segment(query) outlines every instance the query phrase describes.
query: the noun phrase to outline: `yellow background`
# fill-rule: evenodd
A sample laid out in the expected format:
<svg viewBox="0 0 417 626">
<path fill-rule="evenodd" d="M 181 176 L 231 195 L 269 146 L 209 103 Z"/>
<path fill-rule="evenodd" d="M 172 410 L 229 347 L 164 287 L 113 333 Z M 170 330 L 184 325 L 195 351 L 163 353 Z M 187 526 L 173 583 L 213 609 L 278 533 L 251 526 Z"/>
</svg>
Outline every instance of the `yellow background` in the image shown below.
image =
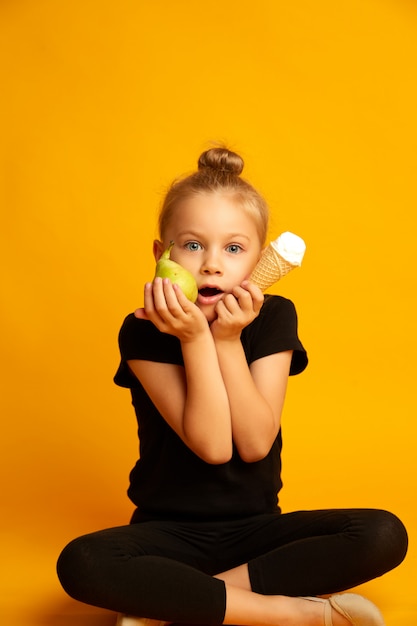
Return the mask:
<svg viewBox="0 0 417 626">
<path fill-rule="evenodd" d="M 199 154 L 213 140 L 225 140 L 245 157 L 245 175 L 265 194 L 273 210 L 271 237 L 290 229 L 308 242 L 304 264 L 273 289 L 296 301 L 300 320 L 300 334 L 311 358 L 307 372 L 290 383 L 284 421 L 284 488 L 281 499 L 284 510 L 341 506 L 375 506 L 395 511 L 407 525 L 412 543 L 403 566 L 362 589 L 383 608 L 388 626 L 414 626 L 417 615 L 416 582 L 416 404 L 415 400 L 416 310 L 416 119 L 417 9 L 413 0 L 352 0 L 348 1 L 216 0 L 204 4 L 180 0 L 58 0 L 3 0 L 0 5 L 1 105 L 1 386 L 2 620 L 10 626 L 109 626 L 115 615 L 70 601 L 60 588 L 55 575 L 55 559 L 65 543 L 78 534 L 127 521 L 132 510 L 126 496 L 127 475 L 136 458 L 135 422 L 128 395 L 111 382 L 118 361 L 117 334 L 123 316 L 141 304 L 143 283 L 152 277 L 156 211 L 170 179 L 193 168 Z"/>
</svg>

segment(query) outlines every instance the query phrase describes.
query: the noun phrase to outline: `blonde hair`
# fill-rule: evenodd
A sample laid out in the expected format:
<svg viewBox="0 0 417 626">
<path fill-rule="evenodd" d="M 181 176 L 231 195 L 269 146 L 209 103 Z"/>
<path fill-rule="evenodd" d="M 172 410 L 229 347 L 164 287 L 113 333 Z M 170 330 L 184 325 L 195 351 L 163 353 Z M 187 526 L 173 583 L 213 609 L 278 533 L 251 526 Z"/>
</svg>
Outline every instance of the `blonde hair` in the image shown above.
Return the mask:
<svg viewBox="0 0 417 626">
<path fill-rule="evenodd" d="M 203 152 L 199 158 L 197 171 L 185 177 L 175 180 L 168 190 L 162 205 L 159 216 L 159 232 L 162 240 L 168 225 L 173 218 L 175 210 L 180 202 L 193 196 L 210 193 L 217 193 L 226 194 L 251 215 L 255 221 L 261 247 L 265 244 L 268 230 L 269 210 L 267 203 L 258 191 L 248 182 L 240 176 L 244 166 L 244 161 L 240 156 L 224 147 L 216 147 Z"/>
</svg>

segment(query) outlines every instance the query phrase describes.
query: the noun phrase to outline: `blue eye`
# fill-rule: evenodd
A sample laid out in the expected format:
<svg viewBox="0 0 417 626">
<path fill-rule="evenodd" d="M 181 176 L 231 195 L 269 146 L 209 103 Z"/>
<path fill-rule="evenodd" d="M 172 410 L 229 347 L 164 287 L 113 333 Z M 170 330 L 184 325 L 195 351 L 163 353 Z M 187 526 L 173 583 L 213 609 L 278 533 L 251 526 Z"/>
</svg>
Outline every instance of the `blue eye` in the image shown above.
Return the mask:
<svg viewBox="0 0 417 626">
<path fill-rule="evenodd" d="M 241 246 L 240 246 L 237 244 L 232 244 L 228 246 L 226 248 L 229 253 L 236 254 L 240 253 L 242 250 Z"/>
<path fill-rule="evenodd" d="M 184 246 L 186 249 L 194 252 L 195 251 L 201 250 L 202 248 L 201 244 L 195 241 L 189 241 L 191 242 L 187 242 Z"/>
</svg>

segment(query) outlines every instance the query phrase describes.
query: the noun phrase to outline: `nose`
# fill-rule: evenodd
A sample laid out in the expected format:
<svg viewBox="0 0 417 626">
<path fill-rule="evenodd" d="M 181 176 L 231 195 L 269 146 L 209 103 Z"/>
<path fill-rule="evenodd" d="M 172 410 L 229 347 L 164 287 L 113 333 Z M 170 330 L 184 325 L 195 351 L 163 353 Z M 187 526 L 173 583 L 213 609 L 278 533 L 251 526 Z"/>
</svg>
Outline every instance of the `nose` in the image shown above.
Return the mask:
<svg viewBox="0 0 417 626">
<path fill-rule="evenodd" d="M 201 268 L 201 273 L 205 275 L 215 275 L 219 276 L 223 274 L 223 270 L 220 258 L 218 253 L 214 251 L 206 251 Z"/>
</svg>

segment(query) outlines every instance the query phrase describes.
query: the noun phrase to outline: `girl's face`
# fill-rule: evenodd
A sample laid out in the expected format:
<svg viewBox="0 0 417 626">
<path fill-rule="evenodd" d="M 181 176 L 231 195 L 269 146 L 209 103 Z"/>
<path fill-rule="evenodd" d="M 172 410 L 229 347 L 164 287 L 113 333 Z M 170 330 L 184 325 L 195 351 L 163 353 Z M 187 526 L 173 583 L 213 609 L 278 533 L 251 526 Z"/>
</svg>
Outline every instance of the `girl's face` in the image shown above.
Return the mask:
<svg viewBox="0 0 417 626">
<path fill-rule="evenodd" d="M 261 246 L 254 218 L 226 195 L 213 193 L 196 196 L 185 200 L 178 205 L 164 235 L 164 241 L 154 241 L 154 253 L 156 261 L 172 240 L 175 244 L 171 251 L 170 258 L 180 264 L 194 275 L 199 291 L 196 304 L 202 310 L 209 322 L 216 318 L 215 306 L 224 294 L 231 292 L 232 288 L 249 278 L 261 255 Z"/>
</svg>

